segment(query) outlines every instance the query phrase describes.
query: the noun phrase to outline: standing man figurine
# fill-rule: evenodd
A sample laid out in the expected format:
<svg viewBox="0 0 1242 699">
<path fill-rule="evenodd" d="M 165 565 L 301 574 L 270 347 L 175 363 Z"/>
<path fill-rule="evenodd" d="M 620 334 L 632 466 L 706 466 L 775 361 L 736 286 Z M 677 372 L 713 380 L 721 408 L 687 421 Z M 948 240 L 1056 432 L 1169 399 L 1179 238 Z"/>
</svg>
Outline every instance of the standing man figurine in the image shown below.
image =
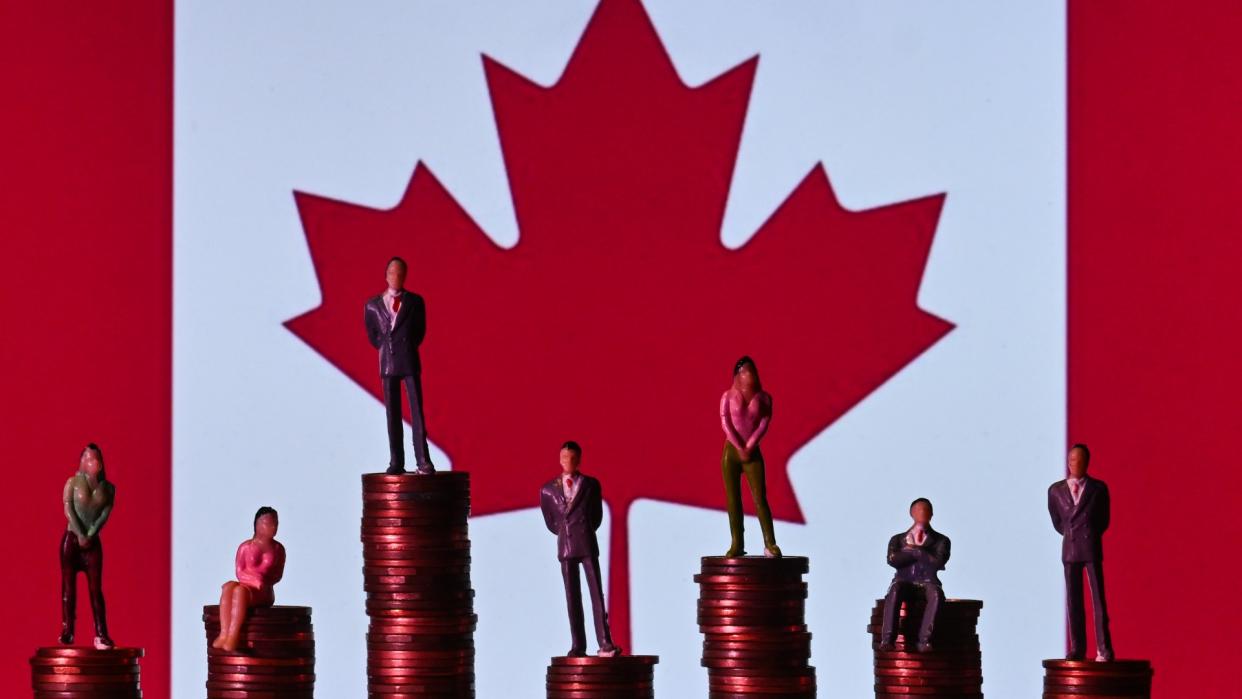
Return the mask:
<svg viewBox="0 0 1242 699">
<path fill-rule="evenodd" d="M 541 487 L 540 505 L 548 530 L 557 535 L 558 558 L 561 564 L 571 630 L 572 645 L 566 656 L 573 657 L 585 656 L 586 644 L 579 567 L 585 572 L 592 603 L 599 657 L 609 657 L 621 654 L 621 649 L 612 643 L 602 588 L 596 532 L 602 521 L 602 498 L 599 480 L 579 472 L 581 448 L 575 441 L 566 441 L 560 451 L 561 474 Z"/>
<path fill-rule="evenodd" d="M 1097 649 L 1096 661 L 1110 661 L 1114 659 L 1108 618 L 1104 582 L 1102 536 L 1109 526 L 1110 514 L 1109 490 L 1104 482 L 1087 475 L 1091 452 L 1085 444 L 1075 444 L 1069 451 L 1067 458 L 1068 477 L 1051 485 L 1048 490 L 1048 507 L 1054 529 L 1063 536 L 1062 559 L 1065 574 L 1069 644 L 1066 659 L 1083 660 L 1086 645 L 1085 612 L 1083 601 L 1083 574 L 1085 570 L 1091 589 Z"/>
<path fill-rule="evenodd" d="M 66 483 L 63 490 L 64 512 L 69 524 L 60 544 L 60 559 L 62 578 L 62 630 L 58 641 L 65 645 L 73 645 L 75 630 L 77 573 L 86 573 L 95 627 L 94 647 L 101 650 L 112 648 L 114 644 L 107 631 L 105 603 L 102 586 L 103 548 L 99 533 L 108 520 L 114 504 L 115 488 L 106 478 L 102 451 L 98 445 L 90 443 L 81 451 L 78 470 Z"/>
<path fill-rule="evenodd" d="M 945 598 L 937 572 L 945 568 L 950 556 L 951 540 L 930 527 L 933 510 L 930 500 L 920 497 L 912 502 L 909 511 L 914 523 L 907 531 L 896 534 L 888 541 L 887 564 L 897 569 L 885 599 L 881 637 L 879 649 L 886 652 L 894 650 L 898 616 L 903 602 L 908 602 L 916 592 L 921 591 L 926 601 L 918 636 L 917 647 L 918 652 L 932 651 L 931 639 L 939 607 Z"/>
<path fill-rule="evenodd" d="M 401 384 L 405 385 L 411 416 L 412 439 L 418 474 L 434 473 L 434 467 L 429 457 L 423 409 L 419 347 L 425 336 L 426 324 L 425 304 L 421 296 L 403 288 L 408 266 L 401 257 L 392 257 L 386 267 L 387 291 L 366 301 L 364 318 L 369 341 L 378 351 L 380 373 L 387 415 L 387 424 L 390 452 L 389 474 L 405 473 L 405 455 L 403 445 L 403 420 L 401 404 Z"/>
</svg>

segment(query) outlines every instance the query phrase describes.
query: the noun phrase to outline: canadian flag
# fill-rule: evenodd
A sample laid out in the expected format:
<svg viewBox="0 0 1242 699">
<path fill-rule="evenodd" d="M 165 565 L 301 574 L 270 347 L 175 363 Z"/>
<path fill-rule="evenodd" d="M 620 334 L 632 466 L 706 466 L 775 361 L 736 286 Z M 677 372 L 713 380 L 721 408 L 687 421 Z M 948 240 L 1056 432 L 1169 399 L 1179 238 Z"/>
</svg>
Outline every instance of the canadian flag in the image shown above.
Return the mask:
<svg viewBox="0 0 1242 699">
<path fill-rule="evenodd" d="M 600 477 L 608 509 L 600 541 L 616 638 L 630 651 L 661 655 L 655 682 L 661 696 L 701 696 L 707 689 L 694 610 L 697 559 L 727 548 L 716 403 L 738 355 L 754 355 L 775 410 L 764 448 L 778 543 L 811 560 L 807 614 L 824 694 L 859 698 L 873 691 L 867 613 L 891 576 L 882 552 L 915 497 L 929 497 L 954 553 L 943 579 L 948 596 L 980 599 L 985 691 L 992 697 L 1032 696 L 1041 690 L 1041 660 L 1064 652 L 1062 568 L 1044 497 L 1073 441 L 1091 444 L 1093 474 L 1110 483 L 1114 521 L 1104 543 L 1117 654 L 1152 659 L 1159 696 L 1230 696 L 1235 689 L 1228 634 L 1242 619 L 1224 588 L 1242 571 L 1228 544 L 1241 477 L 1232 460 L 1242 374 L 1233 368 L 1242 340 L 1237 314 L 1242 88 L 1235 47 L 1242 11 L 1232 0 L 1206 0 L 1180 9 L 1148 0 L 1069 2 L 728 2 L 648 0 L 353 4 L 134 1 L 120 4 L 8 3 L 0 15 L 5 101 L 1 240 L 5 447 L 3 687 L 17 696 L 29 690 L 23 658 L 58 635 L 60 490 L 85 442 L 101 443 L 118 496 L 106 539 L 105 591 L 116 642 L 142 647 L 145 697 L 200 697 L 206 672 L 201 605 L 213 603 L 260 504 L 279 509 L 288 562 L 278 601 L 314 607 L 320 696 L 358 697 L 366 683 L 358 475 L 387 465 L 383 410 L 361 303 L 381 290 L 388 256 L 410 260 L 409 287 L 427 298 L 428 330 L 423 352 L 427 423 L 437 466 L 472 471 L 478 696 L 541 697 L 547 657 L 565 652 L 568 636 L 554 544 L 537 511 L 537 488 L 555 474 L 561 441 L 583 443 L 583 471 Z"/>
</svg>

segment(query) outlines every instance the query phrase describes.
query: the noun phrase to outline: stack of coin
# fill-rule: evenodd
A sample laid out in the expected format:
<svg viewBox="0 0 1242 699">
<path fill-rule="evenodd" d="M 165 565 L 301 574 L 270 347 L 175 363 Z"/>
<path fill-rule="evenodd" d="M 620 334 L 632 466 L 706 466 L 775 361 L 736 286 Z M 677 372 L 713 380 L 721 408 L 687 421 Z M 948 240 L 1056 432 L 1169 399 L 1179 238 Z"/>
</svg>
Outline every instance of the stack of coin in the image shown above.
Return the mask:
<svg viewBox="0 0 1242 699">
<path fill-rule="evenodd" d="M 1055 660 L 1044 660 L 1045 675 L 1043 699 L 1094 699 L 1133 698 L 1150 699 L 1153 670 L 1148 660 L 1120 660 L 1101 662 L 1086 660 Z"/>
<path fill-rule="evenodd" d="M 809 666 L 811 635 L 806 626 L 804 610 L 808 587 L 801 577 L 808 571 L 808 559 L 804 557 L 767 558 L 759 557 L 702 557 L 700 573 L 693 578 L 700 586 L 698 622 L 705 639 L 702 665 L 708 668 L 710 697 L 714 699 L 778 696 L 791 699 L 816 696 L 815 669 Z"/>
<path fill-rule="evenodd" d="M 877 699 L 929 699 L 933 698 L 979 699 L 983 698 L 980 643 L 975 627 L 983 602 L 975 600 L 946 599 L 940 606 L 931 640 L 932 650 L 919 653 L 916 649 L 918 634 L 925 607 L 922 597 L 918 597 L 904 606 L 900 613 L 894 651 L 879 651 L 884 601 L 879 599 L 873 609 L 868 630 L 872 635 L 875 671 L 875 695 Z"/>
<path fill-rule="evenodd" d="M 653 667 L 658 661 L 658 656 L 641 655 L 633 656 L 595 657 L 553 657 L 547 669 L 546 689 L 548 699 L 648 699 L 654 697 L 653 680 Z"/>
<path fill-rule="evenodd" d="M 474 697 L 474 633 L 476 622 L 470 578 L 470 545 L 467 522 L 470 506 L 470 480 L 467 472 L 438 472 L 424 475 L 363 475 L 363 514 L 361 528 L 367 613 L 371 619 L 367 638 L 369 695 L 374 698 L 417 697 Z"/>
<path fill-rule="evenodd" d="M 218 637 L 220 630 L 219 606 L 209 605 L 203 608 L 203 619 L 207 638 L 208 672 L 206 686 L 208 699 L 256 699 L 279 696 L 283 699 L 312 699 L 314 694 L 315 647 L 310 607 L 279 606 L 249 609 L 241 629 L 237 651 L 229 652 L 212 648 L 211 643 Z"/>
<path fill-rule="evenodd" d="M 30 658 L 34 699 L 141 699 L 139 658 L 143 656 L 143 650 L 136 648 L 117 648 L 106 650 L 69 646 L 38 648 L 34 657 Z"/>
</svg>

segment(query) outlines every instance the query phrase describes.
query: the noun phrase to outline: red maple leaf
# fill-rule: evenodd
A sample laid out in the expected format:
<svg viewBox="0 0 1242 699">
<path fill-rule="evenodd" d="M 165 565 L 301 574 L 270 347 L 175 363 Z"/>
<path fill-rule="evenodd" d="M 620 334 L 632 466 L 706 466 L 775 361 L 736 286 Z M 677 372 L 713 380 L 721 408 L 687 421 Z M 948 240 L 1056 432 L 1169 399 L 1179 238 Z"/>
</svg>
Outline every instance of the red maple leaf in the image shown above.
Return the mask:
<svg viewBox="0 0 1242 699">
<path fill-rule="evenodd" d="M 429 436 L 450 456 L 454 468 L 474 471 L 473 513 L 483 515 L 536 506 L 538 487 L 557 472 L 556 453 L 564 439 L 584 444 L 584 470 L 599 477 L 613 518 L 609 590 L 614 639 L 629 645 L 627 514 L 637 497 L 723 509 L 718 459 L 723 441 L 716 410 L 737 356 L 752 354 L 774 399 L 774 421 L 764 445 L 770 506 L 777 519 L 803 520 L 786 471 L 789 456 L 946 334 L 952 325 L 917 308 L 916 295 L 943 200 L 943 194 L 858 212 L 840 206 L 821 165 L 813 169 L 743 248 L 729 251 L 720 241 L 722 218 L 757 61 L 755 57 L 696 89 L 682 83 L 639 1 L 603 0 L 559 81 L 546 89 L 484 56 L 484 63 L 521 236 L 512 250 L 495 246 L 424 165 L 417 165 L 401 203 L 385 211 L 302 193 L 295 195 L 324 299 L 319 307 L 286 323 L 288 328 L 379 400 L 376 357 L 362 330 L 362 302 L 383 289 L 383 266 L 392 254 L 410 260 L 409 287 L 426 297 L 429 330 L 422 351 Z M 719 552 L 727 547 L 727 525 L 721 516 Z"/>
</svg>

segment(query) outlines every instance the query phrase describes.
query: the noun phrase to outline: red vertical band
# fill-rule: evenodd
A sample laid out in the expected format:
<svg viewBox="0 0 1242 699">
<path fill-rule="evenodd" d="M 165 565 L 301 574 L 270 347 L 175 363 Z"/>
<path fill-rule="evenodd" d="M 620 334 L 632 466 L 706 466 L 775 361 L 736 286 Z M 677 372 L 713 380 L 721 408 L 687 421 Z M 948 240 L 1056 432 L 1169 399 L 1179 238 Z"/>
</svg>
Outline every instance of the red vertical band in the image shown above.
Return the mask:
<svg viewBox="0 0 1242 699">
<path fill-rule="evenodd" d="M 1242 5 L 1233 0 L 1205 0 L 1182 4 L 1145 0 L 1081 0 L 1069 6 L 1069 437 L 1093 447 L 1093 472 L 1111 485 L 1113 525 L 1105 539 L 1109 599 L 1114 643 L 1121 657 L 1151 657 L 1156 667 L 1157 696 L 1228 696 L 1237 691 L 1232 632 L 1242 619 L 1233 584 L 1242 570 L 1242 554 L 1235 553 L 1237 498 L 1242 489 L 1237 422 L 1242 416 L 1242 174 L 1242 61 L 1237 48 L 1242 31 Z"/>
<path fill-rule="evenodd" d="M 96 440 L 103 448 L 108 476 L 118 488 L 115 512 L 102 534 L 105 553 L 103 579 L 111 635 L 118 644 L 146 647 L 142 682 L 145 696 L 162 699 L 169 695 L 170 579 L 172 3 L 168 0 L 140 0 L 118 3 L 0 2 L 0 139 L 0 307 L 1 435 L 3 467 L 0 543 L 4 570 L 0 638 L 0 695 L 30 696 L 30 672 L 24 661 L 38 646 L 54 644 L 59 633 L 60 599 L 57 547 L 65 527 L 60 495 L 85 443 Z M 77 642 L 90 643 L 94 628 L 84 580 L 79 581 Z"/>
</svg>

